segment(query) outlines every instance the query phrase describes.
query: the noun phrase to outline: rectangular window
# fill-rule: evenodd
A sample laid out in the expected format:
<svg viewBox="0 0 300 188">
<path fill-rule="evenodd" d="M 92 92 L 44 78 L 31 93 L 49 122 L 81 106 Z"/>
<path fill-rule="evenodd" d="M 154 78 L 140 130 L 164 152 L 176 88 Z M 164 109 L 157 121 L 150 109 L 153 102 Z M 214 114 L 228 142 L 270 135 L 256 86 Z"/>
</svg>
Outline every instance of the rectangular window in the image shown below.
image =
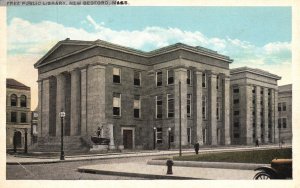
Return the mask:
<svg viewBox="0 0 300 188">
<path fill-rule="evenodd" d="M 167 100 L 168 104 L 167 104 L 168 106 L 167 111 L 168 117 L 174 117 L 174 95 L 172 94 L 168 94 L 167 96 Z"/>
<path fill-rule="evenodd" d="M 282 105 L 282 111 L 286 111 L 286 102 L 283 102 Z"/>
<path fill-rule="evenodd" d="M 239 127 L 239 122 L 234 122 L 234 127 Z"/>
<path fill-rule="evenodd" d="M 233 88 L 233 93 L 239 93 L 239 88 L 235 88 L 234 90 Z"/>
<path fill-rule="evenodd" d="M 192 81 L 191 83 L 192 77 L 192 71 L 191 70 L 187 70 L 187 83 L 188 85 L 192 85 Z"/>
<path fill-rule="evenodd" d="M 206 88 L 206 74 L 204 72 L 202 75 L 202 87 Z"/>
<path fill-rule="evenodd" d="M 141 105 L 140 96 L 136 95 L 134 97 L 134 118 L 140 118 L 140 113 Z"/>
<path fill-rule="evenodd" d="M 167 70 L 168 83 L 167 81 L 168 85 L 173 84 L 174 84 L 174 70 Z"/>
<path fill-rule="evenodd" d="M 216 88 L 218 91 L 219 87 L 219 76 L 217 76 L 216 79 Z"/>
<path fill-rule="evenodd" d="M 278 128 L 281 128 L 281 118 L 278 118 Z"/>
<path fill-rule="evenodd" d="M 162 118 L 162 96 L 156 96 L 156 118 L 160 118 L 158 119 Z"/>
<path fill-rule="evenodd" d="M 287 119 L 286 118 L 282 118 L 282 124 L 283 128 L 286 128 L 287 126 Z"/>
<path fill-rule="evenodd" d="M 239 99 L 234 99 L 234 103 L 233 101 L 234 104 L 239 104 Z"/>
<path fill-rule="evenodd" d="M 206 119 L 206 96 L 202 96 L 202 118 L 205 119 Z"/>
<path fill-rule="evenodd" d="M 281 103 L 278 103 L 278 111 L 281 111 Z"/>
<path fill-rule="evenodd" d="M 239 115 L 239 111 L 234 111 L 234 115 Z"/>
<path fill-rule="evenodd" d="M 234 133 L 234 138 L 239 138 L 239 133 Z"/>
<path fill-rule="evenodd" d="M 134 71 L 134 85 L 136 86 L 140 86 L 141 84 L 141 73 L 136 71 Z"/>
<path fill-rule="evenodd" d="M 119 68 L 113 68 L 113 83 L 121 83 L 121 69 Z"/>
<path fill-rule="evenodd" d="M 26 123 L 27 122 L 27 118 L 26 115 L 27 117 L 26 113 L 21 113 L 21 123 Z"/>
<path fill-rule="evenodd" d="M 113 93 L 113 116 L 121 116 L 121 94 L 119 93 Z"/>
<path fill-rule="evenodd" d="M 218 121 L 220 118 L 220 104 L 221 103 L 217 102 L 216 107 L 216 117 Z"/>
<path fill-rule="evenodd" d="M 187 117 L 191 117 L 192 109 L 192 102 L 191 104 L 192 96 L 191 98 L 192 95 L 191 94 L 187 94 Z"/>
<path fill-rule="evenodd" d="M 156 86 L 162 86 L 162 72 L 160 71 L 158 72 L 156 72 Z"/>
<path fill-rule="evenodd" d="M 187 139 L 188 143 L 191 143 L 191 128 L 187 128 Z"/>
<path fill-rule="evenodd" d="M 11 122 L 17 122 L 17 112 L 11 112 Z"/>
<path fill-rule="evenodd" d="M 255 87 L 252 87 L 252 93 L 255 94 Z"/>
<path fill-rule="evenodd" d="M 156 133 L 156 143 L 162 143 L 162 128 L 157 128 Z"/>
</svg>

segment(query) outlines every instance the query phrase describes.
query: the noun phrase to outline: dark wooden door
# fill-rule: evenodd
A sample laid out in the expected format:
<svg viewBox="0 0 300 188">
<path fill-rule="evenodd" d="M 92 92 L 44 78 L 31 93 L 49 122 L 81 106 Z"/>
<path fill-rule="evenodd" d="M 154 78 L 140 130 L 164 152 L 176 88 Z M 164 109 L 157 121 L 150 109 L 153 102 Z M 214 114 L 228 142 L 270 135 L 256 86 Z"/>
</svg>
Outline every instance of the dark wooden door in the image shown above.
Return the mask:
<svg viewBox="0 0 300 188">
<path fill-rule="evenodd" d="M 18 131 L 14 133 L 14 139 L 13 137 L 14 142 L 17 147 L 21 147 L 22 145 L 21 141 L 22 143 L 22 139 L 21 132 Z"/>
<path fill-rule="evenodd" d="M 133 149 L 133 137 L 132 130 L 123 130 L 123 141 L 124 149 Z"/>
</svg>

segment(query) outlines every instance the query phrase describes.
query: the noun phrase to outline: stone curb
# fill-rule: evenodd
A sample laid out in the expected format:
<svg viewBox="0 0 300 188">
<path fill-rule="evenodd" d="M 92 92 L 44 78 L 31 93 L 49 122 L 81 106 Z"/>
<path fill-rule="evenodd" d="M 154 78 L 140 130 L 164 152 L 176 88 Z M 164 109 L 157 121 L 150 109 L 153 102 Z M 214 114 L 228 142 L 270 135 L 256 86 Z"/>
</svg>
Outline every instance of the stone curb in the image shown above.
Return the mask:
<svg viewBox="0 0 300 188">
<path fill-rule="evenodd" d="M 271 166 L 268 164 L 263 164 L 245 163 L 236 163 L 218 162 L 202 162 L 184 161 L 172 161 L 174 162 L 174 166 L 193 167 L 210 168 L 214 168 L 231 169 L 250 170 L 254 170 L 259 167 L 266 166 Z M 146 163 L 149 165 L 162 165 L 166 166 L 166 160 L 151 160 Z"/>
<path fill-rule="evenodd" d="M 207 180 L 209 179 L 200 178 L 184 177 L 180 176 L 166 175 L 146 174 L 142 173 L 124 172 L 112 171 L 102 170 L 88 169 L 83 168 L 85 167 L 80 167 L 77 169 L 79 172 L 86 173 L 101 174 L 110 175 L 114 175 L 132 177 L 137 177 L 153 179 L 158 179 L 181 180 Z"/>
</svg>

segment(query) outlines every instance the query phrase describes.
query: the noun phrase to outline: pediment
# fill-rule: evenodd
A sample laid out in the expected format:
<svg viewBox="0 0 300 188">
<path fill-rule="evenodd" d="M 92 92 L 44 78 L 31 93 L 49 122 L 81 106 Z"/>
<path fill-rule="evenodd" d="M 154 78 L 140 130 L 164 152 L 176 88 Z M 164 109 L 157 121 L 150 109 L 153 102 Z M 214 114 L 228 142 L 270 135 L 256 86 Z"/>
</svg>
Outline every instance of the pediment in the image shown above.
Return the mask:
<svg viewBox="0 0 300 188">
<path fill-rule="evenodd" d="M 65 56 L 74 52 L 79 51 L 88 47 L 90 45 L 84 44 L 70 44 L 58 43 L 58 44 L 54 46 L 51 50 L 34 65 L 36 66 L 41 65 L 45 63 L 58 58 L 61 57 Z"/>
</svg>

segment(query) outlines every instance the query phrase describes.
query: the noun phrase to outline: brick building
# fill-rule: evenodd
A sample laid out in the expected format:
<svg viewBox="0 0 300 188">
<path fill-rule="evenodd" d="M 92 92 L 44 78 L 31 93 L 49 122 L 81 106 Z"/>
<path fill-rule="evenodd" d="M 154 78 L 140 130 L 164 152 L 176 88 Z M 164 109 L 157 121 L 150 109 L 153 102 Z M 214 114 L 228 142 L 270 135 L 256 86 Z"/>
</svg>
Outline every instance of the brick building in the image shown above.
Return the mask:
<svg viewBox="0 0 300 188">
<path fill-rule="evenodd" d="M 25 133 L 27 132 L 27 136 L 28 145 L 30 145 L 31 119 L 30 107 L 31 103 L 30 102 L 31 98 L 30 87 L 27 86 L 13 79 L 6 79 L 6 148 L 8 149 L 13 148 L 13 140 L 15 135 L 15 141 L 18 148 L 24 148 L 25 140 Z"/>
<path fill-rule="evenodd" d="M 232 95 L 231 96 L 231 132 L 232 144 L 252 144 L 257 140 L 261 143 L 278 143 L 279 136 L 278 127 L 278 113 L 277 109 L 278 101 L 278 91 L 277 80 L 281 80 L 281 77 L 262 70 L 245 67 L 233 69 L 230 70 L 231 79 L 230 86 Z"/>
<path fill-rule="evenodd" d="M 278 89 L 278 121 L 279 135 L 279 139 L 284 142 L 287 143 L 291 143 L 292 141 L 292 84 L 288 84 L 288 85 L 279 86 Z"/>
<path fill-rule="evenodd" d="M 121 148 L 130 149 L 139 148 L 143 149 L 162 148 L 167 148 L 170 141 L 171 147 L 178 147 L 180 139 L 179 128 L 181 124 L 181 141 L 183 146 L 187 147 L 196 142 L 209 145 L 225 145 L 230 144 L 230 99 L 229 65 L 233 60 L 214 51 L 199 47 L 194 47 L 179 43 L 149 52 L 145 52 L 113 44 L 99 40 L 93 41 L 78 41 L 67 39 L 58 43 L 35 64 L 39 76 L 38 85 L 39 89 L 38 120 L 38 139 L 40 145 L 47 143 L 58 143 L 60 136 L 61 127 L 59 114 L 60 110 L 66 112 L 64 131 L 66 142 L 84 141 L 89 142 L 91 136 L 95 135 L 98 128 L 102 130 L 101 137 L 114 137 L 114 145 Z"/>
</svg>

